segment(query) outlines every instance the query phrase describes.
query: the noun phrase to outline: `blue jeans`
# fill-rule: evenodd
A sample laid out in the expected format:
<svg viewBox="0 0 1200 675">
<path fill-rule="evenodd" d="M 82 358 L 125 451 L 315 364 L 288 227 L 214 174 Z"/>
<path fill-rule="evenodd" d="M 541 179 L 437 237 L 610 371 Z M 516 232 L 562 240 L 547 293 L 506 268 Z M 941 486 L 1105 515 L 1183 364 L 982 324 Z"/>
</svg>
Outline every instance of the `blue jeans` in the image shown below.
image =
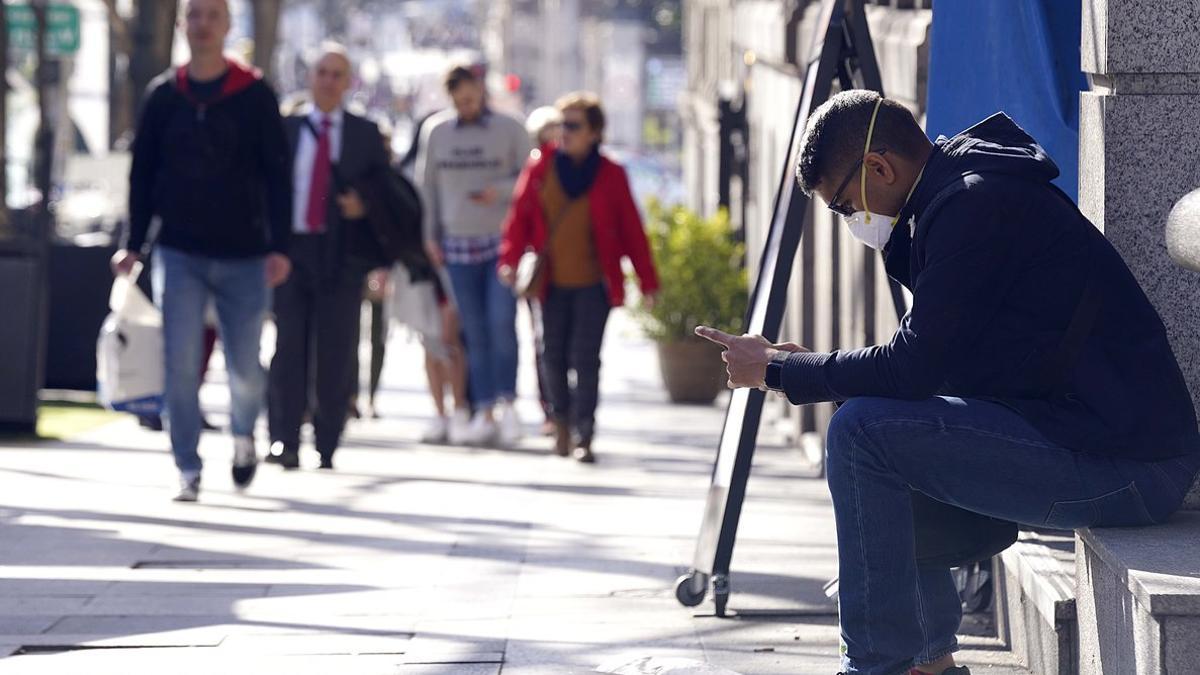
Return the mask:
<svg viewBox="0 0 1200 675">
<path fill-rule="evenodd" d="M 488 409 L 500 399 L 510 400 L 515 398 L 518 358 L 518 350 L 515 321 L 517 306 L 516 299 L 511 290 L 499 281 L 496 270 L 497 260 L 493 259 L 481 263 L 469 264 L 448 263 L 446 267 L 460 316 L 461 325 L 465 336 L 470 400 L 475 409 Z"/>
<path fill-rule="evenodd" d="M 967 510 L 1028 525 L 1067 529 L 1095 526 L 1137 526 L 1161 523 L 1179 507 L 1200 465 L 1200 456 L 1145 462 L 1076 453 L 1051 443 L 1015 412 L 997 403 L 950 398 L 909 401 L 865 397 L 848 400 L 833 417 L 827 437 L 827 476 L 835 510 L 840 566 L 839 605 L 844 672 L 889 675 L 905 673 L 910 666 L 934 661 L 958 649 L 955 634 L 961 619 L 961 605 L 949 569 L 916 566 L 910 488 Z"/>
<path fill-rule="evenodd" d="M 203 465 L 197 449 L 202 426 L 199 393 L 205 312 L 211 297 L 215 304 L 231 392 L 231 429 L 235 437 L 252 437 L 265 395 L 265 373 L 259 358 L 262 326 L 269 306 L 269 295 L 265 280 L 264 258 L 236 259 L 216 259 L 159 246 L 155 251 L 152 269 L 152 279 L 155 301 L 163 315 L 166 421 L 176 465 L 184 474 L 199 474 Z"/>
</svg>

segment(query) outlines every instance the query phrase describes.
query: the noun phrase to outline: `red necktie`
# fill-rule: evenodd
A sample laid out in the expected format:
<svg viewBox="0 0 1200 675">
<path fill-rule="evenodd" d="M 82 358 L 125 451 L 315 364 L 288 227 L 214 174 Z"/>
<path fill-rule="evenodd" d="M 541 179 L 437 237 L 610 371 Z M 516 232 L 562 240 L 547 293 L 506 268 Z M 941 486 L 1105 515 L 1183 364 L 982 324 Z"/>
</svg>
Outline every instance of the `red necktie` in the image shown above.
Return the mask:
<svg viewBox="0 0 1200 675">
<path fill-rule="evenodd" d="M 332 121 L 327 117 L 323 117 L 321 121 L 321 132 L 317 138 L 317 149 L 313 164 L 306 214 L 306 222 L 309 233 L 318 233 L 323 232 L 326 219 L 327 205 L 331 175 L 331 156 L 329 132 Z"/>
</svg>

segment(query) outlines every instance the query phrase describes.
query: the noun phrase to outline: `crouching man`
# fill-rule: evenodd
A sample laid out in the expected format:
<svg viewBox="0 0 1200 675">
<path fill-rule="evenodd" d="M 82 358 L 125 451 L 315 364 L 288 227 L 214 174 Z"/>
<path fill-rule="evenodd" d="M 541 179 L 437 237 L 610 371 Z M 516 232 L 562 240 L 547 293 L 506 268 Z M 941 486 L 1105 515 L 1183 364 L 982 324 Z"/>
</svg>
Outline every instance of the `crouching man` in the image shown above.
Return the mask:
<svg viewBox="0 0 1200 675">
<path fill-rule="evenodd" d="M 1051 182 L 1059 171 L 1040 146 L 1008 117 L 998 113 L 958 135 L 931 144 L 906 108 L 873 92 L 847 90 L 817 109 L 808 121 L 796 171 L 800 187 L 846 219 L 851 235 L 883 253 L 888 274 L 913 292 L 913 306 L 888 344 L 817 354 L 793 345 L 772 345 L 760 336 L 732 336 L 701 326 L 697 333 L 725 346 L 730 386 L 779 390 L 794 404 L 842 401 L 827 433 L 828 481 L 835 509 L 840 567 L 840 623 L 846 674 L 967 673 L 952 660 L 962 608 L 949 570 L 916 565 L 910 489 L 972 512 L 1030 525 L 1066 529 L 1096 526 L 1137 526 L 1161 523 L 1179 507 L 1200 466 L 1200 441 L 1193 404 L 1159 318 L 1116 250 Z"/>
</svg>

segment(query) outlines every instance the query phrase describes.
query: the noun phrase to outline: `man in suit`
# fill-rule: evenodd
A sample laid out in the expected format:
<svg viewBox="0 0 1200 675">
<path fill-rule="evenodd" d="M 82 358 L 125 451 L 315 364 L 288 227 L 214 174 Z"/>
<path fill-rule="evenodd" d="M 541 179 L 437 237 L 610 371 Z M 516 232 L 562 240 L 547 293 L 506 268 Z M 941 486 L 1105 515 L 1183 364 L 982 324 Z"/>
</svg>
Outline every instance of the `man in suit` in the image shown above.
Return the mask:
<svg viewBox="0 0 1200 675">
<path fill-rule="evenodd" d="M 306 410 L 311 412 L 316 446 L 322 469 L 331 469 L 344 427 L 348 408 L 358 384 L 359 311 L 365 278 L 373 264 L 354 255 L 353 241 L 365 232 L 368 205 L 353 186 L 388 164 L 383 138 L 374 123 L 344 110 L 343 101 L 351 81 L 352 65 L 344 47 L 332 43 L 324 45 L 310 72 L 311 103 L 285 119 L 285 128 L 293 153 L 294 207 L 290 255 L 294 269 L 292 277 L 275 291 L 274 307 L 277 331 L 276 352 L 271 365 L 269 383 L 270 432 L 273 444 L 267 461 L 291 470 L 299 466 L 300 427 Z"/>
</svg>

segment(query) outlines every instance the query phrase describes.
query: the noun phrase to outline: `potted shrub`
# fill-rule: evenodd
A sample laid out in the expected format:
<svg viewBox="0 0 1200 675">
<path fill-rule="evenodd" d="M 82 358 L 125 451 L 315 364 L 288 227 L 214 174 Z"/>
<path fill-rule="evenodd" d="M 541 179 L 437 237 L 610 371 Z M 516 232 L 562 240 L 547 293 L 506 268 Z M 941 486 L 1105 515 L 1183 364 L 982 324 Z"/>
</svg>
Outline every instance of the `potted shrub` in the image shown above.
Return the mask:
<svg viewBox="0 0 1200 675">
<path fill-rule="evenodd" d="M 682 206 L 665 207 L 652 199 L 647 208 L 648 235 L 659 275 L 661 288 L 653 308 L 638 310 L 646 334 L 657 343 L 662 376 L 672 402 L 711 403 L 725 387 L 726 377 L 719 347 L 693 335 L 696 325 L 708 325 L 733 334 L 740 334 L 748 300 L 747 274 L 744 265 L 744 246 L 733 238 L 727 214 L 724 210 L 709 218 L 704 218 Z"/>
</svg>

